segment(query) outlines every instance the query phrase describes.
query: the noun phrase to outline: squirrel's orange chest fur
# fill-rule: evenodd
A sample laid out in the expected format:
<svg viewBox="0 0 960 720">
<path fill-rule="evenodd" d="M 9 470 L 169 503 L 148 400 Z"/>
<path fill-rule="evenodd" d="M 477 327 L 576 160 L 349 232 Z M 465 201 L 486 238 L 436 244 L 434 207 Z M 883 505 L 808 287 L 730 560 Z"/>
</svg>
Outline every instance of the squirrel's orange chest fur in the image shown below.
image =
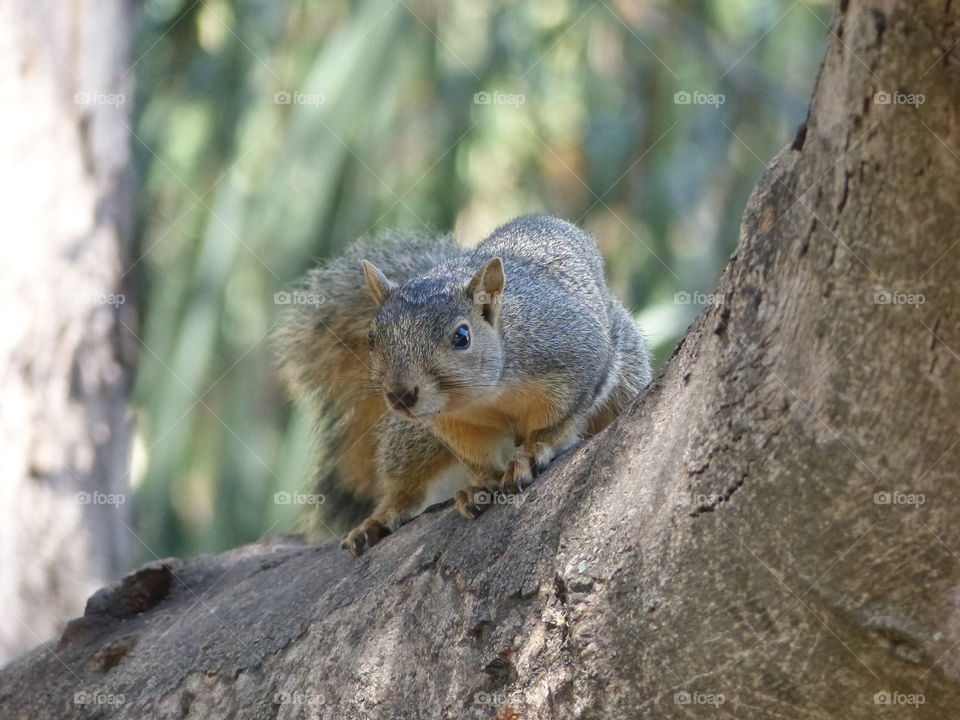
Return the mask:
<svg viewBox="0 0 960 720">
<path fill-rule="evenodd" d="M 475 403 L 462 409 L 437 416 L 429 425 L 442 441 L 450 446 L 460 458 L 481 464 L 497 453 L 505 438 L 526 437 L 536 430 L 552 425 L 562 413 L 562 409 L 557 407 L 548 381 L 527 380 L 510 385 L 494 395 L 488 403 Z"/>
</svg>

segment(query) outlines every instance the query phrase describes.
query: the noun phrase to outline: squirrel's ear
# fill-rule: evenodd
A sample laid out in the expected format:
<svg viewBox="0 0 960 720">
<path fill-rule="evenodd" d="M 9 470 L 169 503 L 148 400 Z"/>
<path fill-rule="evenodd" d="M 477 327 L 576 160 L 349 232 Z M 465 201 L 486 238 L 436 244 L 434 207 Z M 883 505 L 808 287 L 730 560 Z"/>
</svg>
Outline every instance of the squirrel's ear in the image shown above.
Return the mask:
<svg viewBox="0 0 960 720">
<path fill-rule="evenodd" d="M 370 262 L 365 259 L 361 261 L 366 283 L 371 294 L 377 305 L 382 305 L 392 290 L 396 288 L 396 284 L 392 282 L 375 266 Z"/>
<path fill-rule="evenodd" d="M 487 261 L 474 275 L 466 287 L 468 298 L 473 302 L 482 306 L 481 311 L 485 320 L 495 325 L 497 320 L 501 297 L 505 286 L 505 275 L 502 260 L 497 256 Z"/>
</svg>

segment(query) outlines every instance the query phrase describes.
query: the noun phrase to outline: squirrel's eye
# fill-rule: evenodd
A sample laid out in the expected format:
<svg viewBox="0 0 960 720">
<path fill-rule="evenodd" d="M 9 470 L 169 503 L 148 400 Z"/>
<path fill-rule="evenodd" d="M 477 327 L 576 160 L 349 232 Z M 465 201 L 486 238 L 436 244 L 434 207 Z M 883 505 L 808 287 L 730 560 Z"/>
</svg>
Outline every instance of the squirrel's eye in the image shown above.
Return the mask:
<svg viewBox="0 0 960 720">
<path fill-rule="evenodd" d="M 457 328 L 452 337 L 452 347 L 455 349 L 465 349 L 469 347 L 470 343 L 470 334 L 468 326 L 464 324 Z"/>
<path fill-rule="evenodd" d="M 367 336 L 368 340 L 368 345 L 370 350 L 373 350 L 375 344 L 373 331 L 369 331 Z"/>
</svg>

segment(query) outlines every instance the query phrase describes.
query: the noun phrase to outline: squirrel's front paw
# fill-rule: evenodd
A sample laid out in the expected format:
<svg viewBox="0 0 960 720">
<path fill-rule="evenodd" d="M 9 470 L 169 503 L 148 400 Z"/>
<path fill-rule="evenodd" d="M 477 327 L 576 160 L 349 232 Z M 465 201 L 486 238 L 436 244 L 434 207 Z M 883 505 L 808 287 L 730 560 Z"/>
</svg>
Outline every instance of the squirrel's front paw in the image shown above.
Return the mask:
<svg viewBox="0 0 960 720">
<path fill-rule="evenodd" d="M 354 555 L 358 557 L 367 549 L 378 543 L 382 538 L 389 534 L 389 529 L 380 522 L 374 519 L 370 518 L 362 523 L 348 534 L 345 540 L 341 543 L 341 547 L 347 549 Z"/>
<path fill-rule="evenodd" d="M 557 454 L 557 450 L 554 447 L 543 442 L 537 442 L 534 447 L 533 454 L 533 476 L 535 477 L 549 465 Z"/>
<path fill-rule="evenodd" d="M 454 498 L 456 507 L 462 516 L 468 519 L 476 519 L 481 514 L 490 506 L 492 499 L 492 494 L 489 490 L 475 486 L 470 486 L 465 489 L 457 491 Z"/>
<path fill-rule="evenodd" d="M 520 492 L 534 480 L 536 466 L 533 459 L 527 454 L 521 450 L 517 450 L 514 455 L 508 463 L 500 483 L 501 491 L 507 494 L 512 494 Z"/>
</svg>

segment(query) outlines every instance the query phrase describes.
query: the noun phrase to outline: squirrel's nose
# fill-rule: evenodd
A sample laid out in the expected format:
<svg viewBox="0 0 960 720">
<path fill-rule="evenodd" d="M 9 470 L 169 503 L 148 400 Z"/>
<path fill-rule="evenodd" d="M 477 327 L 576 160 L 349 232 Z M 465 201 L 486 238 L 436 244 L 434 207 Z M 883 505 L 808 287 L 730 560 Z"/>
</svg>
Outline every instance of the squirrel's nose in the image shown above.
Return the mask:
<svg viewBox="0 0 960 720">
<path fill-rule="evenodd" d="M 391 405 L 396 409 L 411 409 L 417 402 L 420 389 L 416 386 L 411 389 L 399 393 L 391 391 L 387 392 L 387 398 Z"/>
</svg>

